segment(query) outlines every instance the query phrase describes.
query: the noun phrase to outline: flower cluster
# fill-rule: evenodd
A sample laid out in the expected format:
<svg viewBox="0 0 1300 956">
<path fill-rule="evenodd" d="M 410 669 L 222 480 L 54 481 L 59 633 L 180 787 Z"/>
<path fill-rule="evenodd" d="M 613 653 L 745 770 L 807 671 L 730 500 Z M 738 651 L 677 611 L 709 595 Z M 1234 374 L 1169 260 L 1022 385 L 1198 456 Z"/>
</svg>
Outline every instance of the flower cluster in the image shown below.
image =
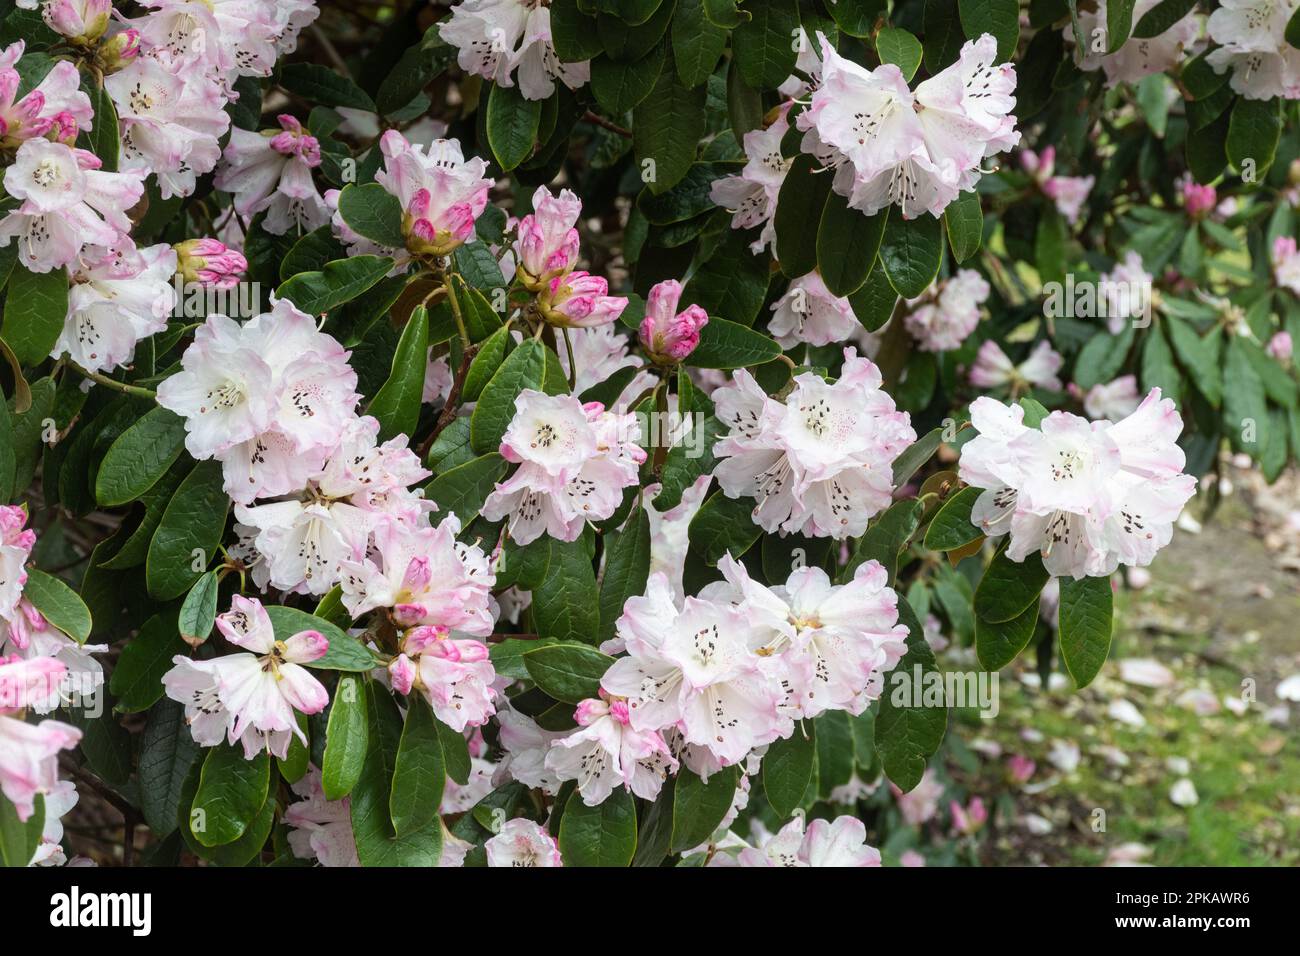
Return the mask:
<svg viewBox="0 0 1300 956">
<path fill-rule="evenodd" d="M 957 349 L 976 327 L 980 318 L 980 308 L 987 299 L 990 292 L 989 284 L 979 273 L 969 269 L 961 269 L 952 276 L 928 290 L 926 295 L 910 305 L 915 306 L 904 319 L 907 330 L 925 351 L 939 352 Z"/>
<path fill-rule="evenodd" d="M 412 143 L 395 130 L 388 130 L 379 141 L 385 168 L 376 173 L 375 180 L 399 200 L 403 212 L 402 229 L 408 250 L 417 255 L 445 256 L 473 236 L 475 221 L 486 208 L 491 182 L 483 177 L 488 163 L 479 156 L 466 160 L 457 140 L 436 140 L 426 149 Z"/>
<path fill-rule="evenodd" d="M 516 411 L 501 440 L 501 456 L 520 466 L 507 480 L 498 483 L 481 511 L 489 521 L 506 519 L 508 535 L 522 546 L 545 534 L 562 541 L 576 541 L 588 521 L 598 521 L 610 517 L 623 499 L 623 489 L 638 482 L 638 470 L 647 455 L 639 446 L 640 427 L 635 416 L 608 411 L 599 403 L 584 404 L 571 395 L 552 396 L 527 388 L 515 400 Z"/>
<path fill-rule="evenodd" d="M 971 520 L 989 536 L 1010 535 L 1006 555 L 1016 562 L 1037 551 L 1052 576 L 1108 576 L 1120 565 L 1145 567 L 1171 538 L 1172 526 L 1196 488 L 1195 478 L 1182 472 L 1186 458 L 1176 442 L 1183 424 L 1174 404 L 1153 388 L 1135 412 L 1118 422 L 1092 422 L 1066 412 L 1051 412 L 1036 429 L 1024 425 L 1024 408 L 981 396 L 971 404 L 971 422 L 980 434 L 963 446 L 958 477 L 983 491 L 973 508 Z"/>
<path fill-rule="evenodd" d="M 901 69 L 887 62 L 871 71 L 841 56 L 823 36 L 821 84 L 812 94 L 810 106 L 795 119 L 804 132 L 803 149 L 835 169 L 834 190 L 868 216 L 896 204 L 904 218 L 910 219 L 927 212 L 936 217 L 962 192 L 973 189 L 981 174 L 984 160 L 1020 142 L 1013 114 L 1016 73 L 1010 64 L 995 65 L 997 43 L 987 34 L 964 44 L 957 62 L 910 90 Z"/>
<path fill-rule="evenodd" d="M 732 383 L 713 392 L 719 418 L 729 425 L 732 432 L 713 448 L 720 460 L 714 473 L 727 497 L 754 497 L 754 521 L 766 530 L 840 539 L 862 535 L 870 518 L 889 505 L 893 490 L 891 463 L 916 437 L 907 414 L 896 410 L 893 399 L 881 389 L 881 374 L 875 365 L 848 348 L 839 380 L 831 384 L 812 372 L 801 373 L 783 402 L 768 396 L 746 370 L 736 371 Z"/>
<path fill-rule="evenodd" d="M 266 750 L 284 760 L 293 735 L 306 745 L 307 740 L 295 713 L 317 714 L 328 704 L 328 692 L 304 666 L 325 656 L 329 643 L 319 631 L 304 630 L 281 640 L 276 636 L 269 616 L 259 600 L 234 595 L 231 610 L 217 617 L 216 626 L 226 640 L 244 651 L 201 660 L 179 655 L 173 657 L 173 666 L 161 679 L 167 696 L 184 705 L 185 718 L 195 742 L 207 748 L 224 742 L 241 744 L 247 760 Z"/>
<path fill-rule="evenodd" d="M 1230 86 L 1232 90 L 1249 99 L 1300 98 L 1300 52 L 1285 40 L 1286 28 L 1297 6 L 1293 0 L 1226 0 L 1207 18 L 1208 37 L 1219 45 L 1207 55 L 1207 62 L 1220 74 L 1231 70 Z"/>
<path fill-rule="evenodd" d="M 50 718 L 34 723 L 23 718 L 28 710 L 43 716 L 69 700 L 74 692 L 79 698 L 89 698 L 103 682 L 102 668 L 90 655 L 107 651 L 107 645 L 82 645 L 55 629 L 23 593 L 29 577 L 26 566 L 36 541 L 35 531 L 25 527 L 28 516 L 21 506 L 0 506 L 0 793 L 13 804 L 21 821 L 31 818 L 38 795 L 45 798 L 45 834 L 61 833 L 59 818 L 77 802 L 74 784 L 58 779 L 58 753 L 76 746 L 82 737 L 80 729 Z M 55 851 L 42 847 L 37 856 L 50 857 Z"/>
<path fill-rule="evenodd" d="M 1156 36 L 1141 38 L 1129 36 L 1115 52 L 1107 52 L 1104 45 L 1099 51 L 1097 37 L 1104 37 L 1108 21 L 1107 0 L 1098 0 L 1094 10 L 1078 10 L 1078 30 L 1088 43 L 1084 48 L 1074 46 L 1074 57 L 1081 69 L 1091 71 L 1102 69 L 1110 86 L 1124 82 L 1135 83 L 1147 76 L 1168 70 L 1180 63 L 1186 50 L 1190 49 L 1200 35 L 1199 19 L 1192 9 Z M 1159 0 L 1137 0 L 1133 5 L 1131 22 L 1135 27 L 1146 13 L 1158 5 Z M 1063 29 L 1063 36 L 1068 43 L 1075 44 L 1076 37 L 1074 24 L 1067 24 Z"/>
<path fill-rule="evenodd" d="M 847 584 L 834 586 L 821 567 L 796 569 L 784 585 L 769 588 L 751 578 L 740 563 L 726 557 L 718 564 L 726 579 L 679 601 L 665 572 L 652 573 L 644 595 L 627 600 L 608 650 L 625 650 L 601 679 L 601 698 L 584 701 L 575 714 L 579 730 L 557 738 L 520 724 L 519 716 L 503 723 L 503 743 L 510 753 L 509 775 L 537 786 L 550 782 L 540 771 L 551 771 L 554 781 L 575 780 L 584 802 L 595 806 L 620 785 L 646 800 L 655 798 L 667 777 L 683 764 L 706 779 L 720 768 L 744 762 L 755 751 L 795 731 L 795 720 L 811 719 L 830 709 L 859 713 L 882 691 L 883 676 L 904 654 L 907 629 L 898 623 L 897 596 L 887 585 L 887 572 L 875 560 L 862 564 Z"/>
<path fill-rule="evenodd" d="M 568 63 L 560 61 L 553 45 L 548 5 L 533 0 L 466 0 L 454 7 L 451 16 L 438 27 L 442 39 L 458 49 L 458 61 L 462 69 L 504 87 L 518 86 L 525 99 L 540 100 L 550 97 L 558 80 L 571 89 L 577 89 L 589 80 L 590 69 L 588 61 Z"/>
</svg>

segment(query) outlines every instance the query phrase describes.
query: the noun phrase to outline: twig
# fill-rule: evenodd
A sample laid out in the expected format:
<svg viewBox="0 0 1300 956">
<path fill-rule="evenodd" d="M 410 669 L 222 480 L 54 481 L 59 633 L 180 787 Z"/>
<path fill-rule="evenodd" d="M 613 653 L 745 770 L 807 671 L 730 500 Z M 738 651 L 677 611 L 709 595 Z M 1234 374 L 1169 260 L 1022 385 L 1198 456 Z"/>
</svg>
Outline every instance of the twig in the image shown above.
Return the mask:
<svg viewBox="0 0 1300 956">
<path fill-rule="evenodd" d="M 478 350 L 479 345 L 471 345 L 464 350 L 460 366 L 456 373 L 445 404 L 430 434 L 418 448 L 417 454 L 422 462 L 441 431 L 456 417 L 457 405 L 470 365 Z"/>
<path fill-rule="evenodd" d="M 620 126 L 588 109 L 584 115 L 584 120 L 617 134 L 625 138 L 632 138 L 632 132 L 624 127 Z"/>
<path fill-rule="evenodd" d="M 82 376 L 102 385 L 121 391 L 126 394 L 149 399 L 156 400 L 156 394 L 153 390 L 120 382 L 109 377 L 86 369 L 74 362 L 69 362 L 68 366 Z"/>
</svg>

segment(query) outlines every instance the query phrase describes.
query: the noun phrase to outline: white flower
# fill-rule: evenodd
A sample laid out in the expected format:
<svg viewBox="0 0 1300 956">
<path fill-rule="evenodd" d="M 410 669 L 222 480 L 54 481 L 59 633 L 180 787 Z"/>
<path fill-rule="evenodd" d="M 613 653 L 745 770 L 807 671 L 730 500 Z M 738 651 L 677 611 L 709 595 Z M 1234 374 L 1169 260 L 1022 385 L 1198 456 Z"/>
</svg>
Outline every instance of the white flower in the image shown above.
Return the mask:
<svg viewBox="0 0 1300 956">
<path fill-rule="evenodd" d="M 506 822 L 498 833 L 484 843 L 488 867 L 562 867 L 561 855 L 555 841 L 546 830 L 533 821 L 522 818 L 516 818 Z"/>
</svg>

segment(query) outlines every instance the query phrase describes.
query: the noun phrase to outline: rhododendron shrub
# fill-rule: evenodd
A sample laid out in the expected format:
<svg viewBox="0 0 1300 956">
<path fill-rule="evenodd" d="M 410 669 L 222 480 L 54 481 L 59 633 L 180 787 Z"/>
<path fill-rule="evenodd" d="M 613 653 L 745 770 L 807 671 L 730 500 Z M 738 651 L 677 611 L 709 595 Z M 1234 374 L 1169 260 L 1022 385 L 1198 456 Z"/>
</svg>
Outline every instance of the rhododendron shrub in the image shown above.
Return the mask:
<svg viewBox="0 0 1300 956">
<path fill-rule="evenodd" d="M 0 738 L 0 858 L 13 865 L 65 863 L 82 850 L 66 820 L 89 788 L 125 819 L 122 862 L 351 866 L 894 865 L 878 815 L 890 792 L 907 820 L 933 815 L 938 797 L 927 769 L 949 726 L 934 650 L 966 643 L 985 672 L 1033 654 L 1041 676 L 1087 686 L 1108 657 L 1119 570 L 1150 566 L 1225 447 L 1252 457 L 1270 480 L 1300 451 L 1297 386 L 1300 27 L 1291 4 L 1189 0 L 986 0 L 397 0 L 363 4 L 310 0 L 22 0 L 0 15 Z M 991 813 L 979 797 L 950 809 L 955 831 L 974 834 Z"/>
</svg>

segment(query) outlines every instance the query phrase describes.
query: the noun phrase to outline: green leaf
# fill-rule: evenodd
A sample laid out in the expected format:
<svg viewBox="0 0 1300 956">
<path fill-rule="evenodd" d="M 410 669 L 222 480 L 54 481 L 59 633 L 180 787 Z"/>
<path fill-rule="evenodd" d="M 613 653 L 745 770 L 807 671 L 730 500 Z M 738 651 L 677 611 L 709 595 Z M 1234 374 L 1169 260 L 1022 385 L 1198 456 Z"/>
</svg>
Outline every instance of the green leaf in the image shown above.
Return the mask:
<svg viewBox="0 0 1300 956">
<path fill-rule="evenodd" d="M 975 503 L 983 492 L 982 488 L 966 487 L 948 498 L 930 522 L 924 540 L 924 546 L 931 550 L 945 552 L 965 547 L 983 536 L 983 532 L 971 522 L 971 514 Z"/>
<path fill-rule="evenodd" d="M 612 658 L 585 644 L 575 643 L 554 643 L 523 653 L 523 662 L 528 674 L 540 689 L 557 701 L 577 705 L 583 700 L 598 697 L 601 679 L 613 662 Z"/>
<path fill-rule="evenodd" d="M 415 832 L 436 821 L 446 779 L 443 752 L 435 717 L 423 694 L 409 696 L 406 718 L 395 759 L 394 773 L 390 798 L 390 814 L 395 833 L 399 837 Z"/>
<path fill-rule="evenodd" d="M 1162 0 L 1143 15 L 1132 30 L 1132 37 L 1136 39 L 1151 39 L 1167 31 L 1196 7 L 1197 0 Z"/>
<path fill-rule="evenodd" d="M 380 423 L 379 441 L 385 441 L 399 435 L 412 435 L 418 424 L 428 357 L 429 324 L 424 306 L 418 306 L 411 314 L 403 330 L 394 354 L 389 377 L 366 409 L 366 413 L 376 418 Z"/>
<path fill-rule="evenodd" d="M 428 29 L 420 42 L 407 48 L 392 70 L 380 85 L 375 96 L 376 106 L 380 113 L 387 116 L 400 111 L 414 100 L 428 84 L 454 60 L 457 52 L 455 47 L 444 42 L 439 35 L 439 24 L 435 24 Z"/>
<path fill-rule="evenodd" d="M 899 455 L 894 461 L 892 471 L 893 483 L 895 487 L 903 485 L 931 458 L 943 443 L 944 427 L 938 426 L 922 436 Z"/>
<path fill-rule="evenodd" d="M 1245 452 L 1258 459 L 1266 443 L 1268 427 L 1268 411 L 1264 387 L 1249 357 L 1244 339 L 1234 335 L 1229 339 L 1223 369 L 1223 419 L 1225 430 L 1234 449 Z"/>
<path fill-rule="evenodd" d="M 33 810 L 26 821 L 19 820 L 16 806 L 4 795 L 0 793 L 0 864 L 7 868 L 26 867 L 31 862 L 41 842 L 45 819 L 44 795 L 37 793 L 33 801 Z"/>
<path fill-rule="evenodd" d="M 801 153 L 793 162 L 780 188 L 774 219 L 776 234 L 776 252 L 782 272 L 791 279 L 799 278 L 813 271 L 817 264 L 817 240 L 822 216 L 831 188 L 832 177 L 824 171 L 818 173 L 819 163 L 811 154 Z"/>
<path fill-rule="evenodd" d="M 590 555 L 583 540 L 567 543 L 552 540 L 550 546 L 550 562 L 547 575 L 533 590 L 533 614 L 538 634 L 543 637 L 593 644 L 597 642 L 600 624 L 598 592 Z"/>
<path fill-rule="evenodd" d="M 63 328 L 68 309 L 69 286 L 67 270 L 62 268 L 35 274 L 18 262 L 10 275 L 0 333 L 22 366 L 35 367 L 50 355 Z"/>
<path fill-rule="evenodd" d="M 746 497 L 733 499 L 728 497 L 720 490 L 707 498 L 690 522 L 688 532 L 691 550 L 696 552 L 712 567 L 727 553 L 737 560 L 754 544 L 763 530 L 753 521 L 754 499 Z"/>
<path fill-rule="evenodd" d="M 508 87 L 493 83 L 488 100 L 486 119 L 486 129 L 489 144 L 498 163 L 506 171 L 512 170 L 531 155 L 536 142 L 541 114 L 542 101 L 525 99 L 518 87 Z"/>
<path fill-rule="evenodd" d="M 848 297 L 856 318 L 868 332 L 874 332 L 881 328 L 890 318 L 899 299 L 885 271 L 878 255 L 874 267 L 862 286 Z"/>
<path fill-rule="evenodd" d="M 586 15 L 579 10 L 578 0 L 552 0 L 549 7 L 552 41 L 558 59 L 565 64 L 591 60 L 603 51 L 603 46 L 597 33 L 595 18 Z"/>
<path fill-rule="evenodd" d="M 975 624 L 975 645 L 980 666 L 989 671 L 996 671 L 1012 663 L 1028 644 L 1033 635 L 1039 612 L 1038 602 L 1034 601 L 1020 614 L 1009 621 L 994 624 L 977 617 Z"/>
<path fill-rule="evenodd" d="M 183 705 L 169 698 L 161 698 L 150 710 L 141 741 L 139 764 L 140 794 L 140 807 L 146 821 L 156 836 L 163 837 L 175 829 L 182 804 L 182 795 L 186 779 L 202 758 L 202 750 L 194 740 L 184 716 Z"/>
<path fill-rule="evenodd" d="M 332 107 L 344 107 L 371 112 L 377 111 L 374 101 L 353 81 L 320 64 L 295 62 L 281 65 L 279 75 L 280 85 L 316 105 Z"/>
<path fill-rule="evenodd" d="M 892 582 L 896 574 L 899 554 L 904 549 L 917 528 L 924 509 L 919 499 L 912 498 L 896 502 L 872 522 L 859 540 L 858 546 L 852 558 L 841 573 L 841 581 L 851 580 L 860 565 L 868 561 L 875 560 L 883 566 Z"/>
<path fill-rule="evenodd" d="M 210 635 L 215 619 L 219 586 L 216 569 L 204 573 L 188 592 L 179 612 L 178 629 L 182 637 L 188 641 L 202 642 Z"/>
<path fill-rule="evenodd" d="M 540 390 L 542 386 L 545 357 L 544 345 L 533 339 L 528 339 L 508 355 L 484 388 L 472 414 L 470 422 L 471 445 L 479 455 L 497 451 L 504 433 L 515 413 L 515 399 L 525 389 Z"/>
<path fill-rule="evenodd" d="M 393 266 L 392 258 L 370 255 L 356 255 L 345 259 L 328 262 L 321 271 L 301 273 L 281 284 L 278 291 L 281 297 L 290 299 L 300 310 L 312 315 L 321 315 L 360 296 L 386 276 Z"/>
<path fill-rule="evenodd" d="M 27 580 L 21 593 L 45 618 L 47 622 L 79 644 L 84 644 L 92 632 L 92 615 L 79 595 L 62 580 L 39 569 L 29 567 Z"/>
<path fill-rule="evenodd" d="M 321 270 L 328 262 L 345 257 L 345 252 L 341 242 L 334 238 L 332 225 L 327 224 L 299 238 L 279 265 L 279 278 L 283 283 L 297 274 Z"/>
<path fill-rule="evenodd" d="M 468 749 L 468 742 L 464 735 L 435 719 L 436 728 L 440 738 L 446 772 L 451 779 L 462 786 L 467 786 L 472 769 L 471 758 Z"/>
<path fill-rule="evenodd" d="M 120 138 L 119 123 L 114 103 L 106 88 L 87 82 L 84 89 L 90 100 L 93 113 L 93 128 L 79 133 L 78 146 L 95 154 L 102 164 L 101 169 L 105 172 L 117 172 L 119 165 Z"/>
<path fill-rule="evenodd" d="M 849 296 L 863 286 L 873 269 L 889 215 L 888 207 L 873 216 L 867 216 L 858 210 L 850 208 L 844 198 L 832 191 L 827 197 L 816 239 L 817 268 L 829 291 L 835 296 Z"/>
<path fill-rule="evenodd" d="M 1110 0 L 1106 9 L 1106 25 L 1107 53 L 1116 53 L 1129 37 L 1132 27 L 1132 19 L 1136 0 Z"/>
<path fill-rule="evenodd" d="M 924 63 L 930 74 L 934 75 L 956 60 L 966 39 L 960 20 L 958 0 L 924 0 L 922 35 L 924 39 Z"/>
<path fill-rule="evenodd" d="M 940 265 L 943 247 L 942 228 L 938 219 L 928 215 L 922 215 L 916 219 L 908 221 L 899 216 L 891 216 L 886 225 L 879 252 L 881 262 L 893 288 L 904 298 L 915 298 L 922 294 L 934 280 Z"/>
<path fill-rule="evenodd" d="M 1235 168 L 1243 173 L 1252 167 L 1257 181 L 1272 163 L 1277 150 L 1282 128 L 1282 123 L 1277 100 L 1258 100 L 1239 97 L 1233 107 L 1229 124 L 1226 148 L 1228 159 Z"/>
<path fill-rule="evenodd" d="M 146 710 L 153 706 L 164 693 L 162 678 L 173 667 L 173 657 L 187 654 L 189 649 L 177 629 L 177 615 L 174 610 L 161 612 L 148 619 L 141 627 L 138 633 L 125 644 L 114 668 L 109 684 L 110 691 L 117 699 L 116 708 L 119 712 L 128 713 Z"/>
<path fill-rule="evenodd" d="M 763 789 L 768 802 L 778 818 L 784 820 L 799 806 L 811 779 L 816 751 L 816 730 L 814 721 L 804 721 L 796 725 L 792 735 L 771 743 L 763 759 L 761 770 Z"/>
<path fill-rule="evenodd" d="M 401 249 L 405 247 L 405 241 L 402 231 L 402 209 L 398 199 L 376 182 L 362 185 L 350 184 L 345 186 L 339 195 L 338 210 L 343 220 L 354 232 L 387 248 Z"/>
<path fill-rule="evenodd" d="M 849 36 L 865 38 L 870 36 L 878 19 L 887 13 L 887 0 L 838 0 L 833 4 L 829 4 L 827 8 L 840 30 Z"/>
<path fill-rule="evenodd" d="M 277 640 L 286 641 L 291 637 L 304 631 L 318 631 L 326 640 L 329 646 L 325 655 L 304 665 L 315 669 L 351 672 L 367 672 L 382 665 L 382 661 L 357 637 L 350 635 L 326 619 L 297 609 L 278 605 L 267 605 L 265 609 L 270 620 Z"/>
<path fill-rule="evenodd" d="M 242 835 L 266 802 L 270 780 L 270 760 L 267 752 L 261 751 L 251 760 L 245 759 L 242 747 L 223 742 L 208 750 L 191 810 L 190 828 L 197 842 L 206 848 L 232 843 Z"/>
<path fill-rule="evenodd" d="M 754 89 L 775 89 L 794 71 L 796 62 L 795 40 L 800 24 L 799 10 L 797 0 L 746 0 L 743 9 L 750 14 L 750 19 L 736 26 L 732 34 L 732 47 L 736 65 L 744 82 Z"/>
<path fill-rule="evenodd" d="M 707 19 L 714 24 L 725 29 L 731 29 L 750 19 L 751 15 L 749 11 L 738 8 L 739 0 L 703 0 L 703 7 Z"/>
<path fill-rule="evenodd" d="M 595 807 L 589 807 L 576 793 L 567 803 L 561 821 L 558 841 L 564 865 L 568 867 L 627 867 L 635 854 L 637 842 L 637 824 L 635 807 L 631 794 L 621 787 L 614 790 L 608 798 Z"/>
<path fill-rule="evenodd" d="M 682 767 L 673 784 L 671 852 L 681 852 L 702 844 L 709 840 L 731 808 L 739 775 L 738 767 L 730 766 L 714 772 L 706 783 L 695 773 Z"/>
<path fill-rule="evenodd" d="M 685 360 L 686 364 L 699 368 L 731 369 L 762 364 L 776 359 L 781 353 L 780 346 L 767 335 L 743 325 L 720 318 L 710 317 L 708 324 L 701 330 L 699 343 L 694 351 Z"/>
<path fill-rule="evenodd" d="M 983 223 L 983 215 L 978 193 L 971 191 L 963 193 L 944 209 L 944 220 L 950 245 L 955 261 L 959 263 L 966 261 L 978 251 L 982 243 Z"/>
<path fill-rule="evenodd" d="M 1108 655 L 1112 635 L 1113 597 L 1110 578 L 1106 577 L 1086 577 L 1077 581 L 1068 577 L 1060 577 L 1060 598 L 1058 625 L 1062 661 L 1079 688 L 1086 687 L 1096 677 Z"/>
<path fill-rule="evenodd" d="M 695 161 L 697 145 L 706 132 L 706 88 L 702 85 L 691 87 L 679 80 L 674 69 L 665 63 L 650 95 L 633 109 L 633 142 L 637 163 L 650 191 L 657 194 L 664 193 L 681 181 Z"/>
<path fill-rule="evenodd" d="M 714 23 L 707 17 L 703 0 L 678 0 L 671 28 L 671 44 L 677 75 L 684 86 L 691 88 L 701 85 L 712 75 L 727 43 L 728 31 Z M 552 6 L 552 21 L 556 15 Z"/>
<path fill-rule="evenodd" d="M 281 777 L 286 783 L 293 784 L 305 777 L 310 765 L 310 741 L 306 744 L 295 734 L 290 737 L 285 758 L 276 758 L 276 764 Z M 306 735 L 309 730 L 309 717 L 298 712 L 295 716 L 297 725 Z"/>
<path fill-rule="evenodd" d="M 906 30 L 893 27 L 885 27 L 880 30 L 876 37 L 876 51 L 882 63 L 891 63 L 899 67 L 906 79 L 910 82 L 914 76 L 922 60 L 923 50 L 921 43 L 913 34 Z"/>
<path fill-rule="evenodd" d="M 150 543 L 146 563 L 146 582 L 148 593 L 158 600 L 169 600 L 185 593 L 205 570 L 215 554 L 225 526 L 229 499 L 224 491 L 221 463 L 216 461 L 204 461 L 199 463 L 185 478 L 167 506 Z"/>
<path fill-rule="evenodd" d="M 496 370 L 502 363 L 512 342 L 508 327 L 502 326 L 488 337 L 474 356 L 467 371 L 461 393 L 462 400 L 466 402 L 476 401 L 482 390 Z M 463 420 L 468 428 L 468 419 L 457 419 L 457 421 Z"/>
<path fill-rule="evenodd" d="M 1166 314 L 1163 321 L 1175 353 L 1190 373 L 1195 386 L 1211 405 L 1216 407 L 1223 401 L 1223 381 L 1218 358 L 1218 349 L 1213 346 L 1210 340 L 1204 339 L 1189 325 Z M 1210 333 L 1215 342 L 1220 332 L 1216 330 Z"/>
<path fill-rule="evenodd" d="M 368 744 L 362 772 L 350 794 L 351 801 L 350 814 L 359 860 L 364 867 L 402 866 L 433 867 L 439 863 L 442 845 L 442 824 L 436 814 L 423 826 L 399 836 L 391 823 L 390 799 L 402 729 L 402 720 L 390 693 L 378 683 L 369 682 L 365 696 L 368 725 Z"/>
<path fill-rule="evenodd" d="M 926 706 L 923 691 L 928 674 L 937 674 L 934 656 L 914 612 L 906 600 L 899 600 L 899 619 L 908 629 L 907 652 L 891 674 L 880 700 L 875 726 L 876 749 L 888 778 L 904 792 L 912 790 L 920 781 L 924 773 L 927 759 L 939 749 L 947 726 L 947 707 Z M 910 700 L 899 693 L 898 679 L 912 681 L 919 668 L 923 685 L 911 687 Z"/>
<path fill-rule="evenodd" d="M 853 730 L 847 711 L 831 710 L 816 717 L 817 791 L 821 798 L 828 799 L 832 791 L 838 787 L 848 784 L 853 775 L 854 761 L 854 747 Z"/>
<path fill-rule="evenodd" d="M 139 498 L 159 481 L 181 455 L 185 439 L 185 420 L 166 408 L 155 407 L 119 435 L 104 455 L 95 478 L 95 498 L 101 506 L 112 507 L 128 503 Z"/>
<path fill-rule="evenodd" d="M 1284 37 L 1288 43 L 1293 47 L 1300 47 L 1300 9 L 1297 12 L 1292 14 L 1285 28 Z"/>
<path fill-rule="evenodd" d="M 752 327 L 766 299 L 770 277 L 767 257 L 753 254 L 749 248 L 749 234 L 739 230 L 728 230 L 727 235 L 703 264 L 694 272 L 686 286 L 684 302 L 699 304 L 709 315 L 711 320 L 718 318 Z"/>
<path fill-rule="evenodd" d="M 350 794 L 361 774 L 368 747 L 368 711 L 365 698 L 366 692 L 361 677 L 343 674 L 339 679 L 330 705 L 322 770 L 322 789 L 327 800 L 339 800 Z"/>
<path fill-rule="evenodd" d="M 620 117 L 629 112 L 650 95 L 663 69 L 668 48 L 667 42 L 661 42 L 645 56 L 633 62 L 618 61 L 602 54 L 591 60 L 590 88 L 599 105 L 611 116 Z"/>
<path fill-rule="evenodd" d="M 478 514 L 485 502 L 507 470 L 509 464 L 496 452 L 475 458 L 441 473 L 425 486 L 425 497 L 437 503 L 440 514 L 453 513 L 460 519 L 462 527 L 466 527 Z"/>
<path fill-rule="evenodd" d="M 644 593 L 650 567 L 650 523 L 645 509 L 637 507 L 622 530 L 616 533 L 605 547 L 605 567 L 600 586 L 599 606 L 600 610 L 600 639 L 606 640 L 614 636 L 616 623 L 627 599 Z"/>
<path fill-rule="evenodd" d="M 1006 547 L 1002 546 L 997 552 L 976 589 L 974 603 L 977 616 L 990 623 L 1004 623 L 1020 615 L 1037 600 L 1049 576 L 1038 553 L 1029 554 L 1022 562 L 1015 562 L 1006 555 Z"/>
<path fill-rule="evenodd" d="M 997 63 L 1009 61 L 1015 52 L 1019 39 L 1019 0 L 959 0 L 959 18 L 967 37 L 976 38 L 985 33 L 991 33 L 997 41 Z M 1115 0 L 1116 3 L 1130 3 L 1130 13 L 1132 0 Z"/>
</svg>

